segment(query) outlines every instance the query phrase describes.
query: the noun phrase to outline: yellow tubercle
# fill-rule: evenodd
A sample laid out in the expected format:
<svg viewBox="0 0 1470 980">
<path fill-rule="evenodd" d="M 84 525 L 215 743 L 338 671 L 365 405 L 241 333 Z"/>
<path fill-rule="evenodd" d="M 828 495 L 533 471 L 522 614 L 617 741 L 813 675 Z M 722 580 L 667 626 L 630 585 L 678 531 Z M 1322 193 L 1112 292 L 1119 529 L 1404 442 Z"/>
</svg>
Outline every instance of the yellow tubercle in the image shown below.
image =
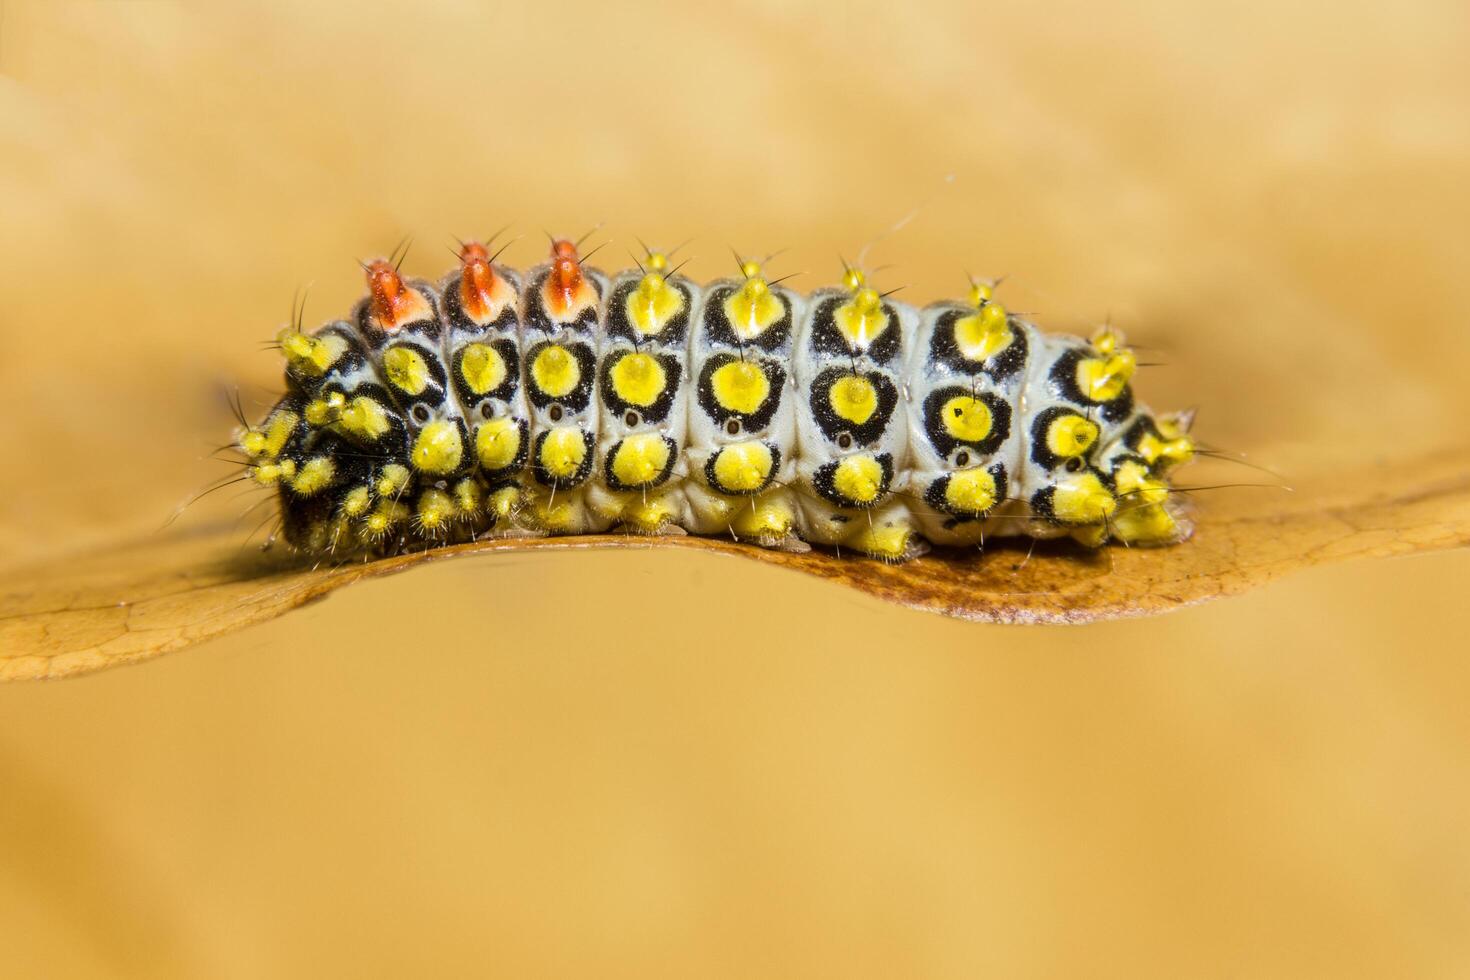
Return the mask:
<svg viewBox="0 0 1470 980">
<path fill-rule="evenodd" d="M 520 486 L 512 484 L 501 488 L 491 494 L 486 508 L 488 512 L 496 516 L 498 521 L 511 519 L 520 509 L 522 498 L 522 490 Z"/>
<path fill-rule="evenodd" d="M 832 386 L 828 394 L 829 405 L 837 416 L 849 422 L 859 425 L 868 422 L 878 409 L 878 393 L 872 382 L 867 378 L 860 375 L 847 375 L 838 379 Z"/>
<path fill-rule="evenodd" d="M 365 441 L 374 441 L 389 431 L 390 423 L 386 410 L 376 399 L 366 396 L 356 396 L 341 412 L 339 420 L 342 428 L 349 434 Z"/>
<path fill-rule="evenodd" d="M 945 501 L 956 514 L 979 515 L 989 511 L 997 501 L 997 489 L 994 477 L 987 469 L 971 469 L 957 472 L 951 475 L 945 489 Z"/>
<path fill-rule="evenodd" d="M 1084 471 L 1066 476 L 1055 485 L 1052 501 L 1052 509 L 1057 519 L 1070 524 L 1099 524 L 1107 520 L 1117 508 L 1117 500 L 1093 471 Z"/>
<path fill-rule="evenodd" d="M 553 398 L 563 397 L 576 389 L 581 379 L 581 368 L 576 356 L 564 346 L 553 344 L 541 349 L 534 359 L 531 368 L 531 379 L 538 389 Z"/>
<path fill-rule="evenodd" d="M 335 477 L 335 465 L 332 459 L 326 456 L 316 456 L 306 461 L 290 480 L 290 489 L 298 495 L 305 497 L 314 495 L 329 486 Z"/>
<path fill-rule="evenodd" d="M 1100 402 L 1110 401 L 1120 396 L 1136 370 L 1136 358 L 1132 351 L 1124 349 L 1103 358 L 1086 358 L 1078 362 L 1076 370 L 1076 381 L 1081 392 L 1090 400 Z"/>
<path fill-rule="evenodd" d="M 751 361 L 732 361 L 719 367 L 711 374 L 710 382 L 713 395 L 721 407 L 728 411 L 752 414 L 764 403 L 770 392 L 770 382 L 761 364 Z"/>
<path fill-rule="evenodd" d="M 622 516 L 624 524 L 630 529 L 645 534 L 655 534 L 662 530 L 675 520 L 677 513 L 674 507 L 666 495 L 654 495 L 645 500 L 641 499 L 624 509 Z"/>
<path fill-rule="evenodd" d="M 419 527 L 430 532 L 441 530 L 447 527 L 454 515 L 455 505 L 448 493 L 435 489 L 427 489 L 420 494 L 415 515 Z"/>
<path fill-rule="evenodd" d="M 866 278 L 863 272 L 856 268 L 849 267 L 845 269 L 842 281 L 844 288 L 851 292 L 856 292 L 862 289 L 866 284 Z"/>
<path fill-rule="evenodd" d="M 767 484 L 775 462 L 770 449 L 764 442 L 752 440 L 729 445 L 720 450 L 713 463 L 713 471 L 720 488 L 732 492 L 752 492 Z"/>
<path fill-rule="evenodd" d="M 318 337 L 312 337 L 288 326 L 276 336 L 290 368 L 297 373 L 314 378 L 323 376 L 348 349 L 347 340 L 334 332 Z"/>
<path fill-rule="evenodd" d="M 261 486 L 273 486 L 284 481 L 290 481 L 295 474 L 297 468 L 294 460 L 285 459 L 274 463 L 264 463 L 248 468 L 247 473 Z"/>
<path fill-rule="evenodd" d="M 685 305 L 683 293 L 669 285 L 664 276 L 655 271 L 643 276 L 636 288 L 628 294 L 625 304 L 625 309 L 630 321 L 638 332 L 646 336 L 659 333 L 670 319 L 682 311 Z"/>
<path fill-rule="evenodd" d="M 987 360 L 1007 348 L 1013 340 L 1007 311 L 1000 303 L 986 302 L 973 314 L 958 318 L 954 325 L 955 342 L 961 353 L 966 359 L 973 361 Z"/>
<path fill-rule="evenodd" d="M 471 478 L 465 478 L 456 483 L 453 488 L 454 503 L 458 516 L 468 518 L 476 516 L 480 511 L 484 502 L 484 493 L 482 485 L 477 481 Z"/>
<path fill-rule="evenodd" d="M 1107 324 L 1098 328 L 1091 336 L 1090 342 L 1094 349 L 1105 356 L 1123 349 L 1124 338 L 1121 332 Z"/>
<path fill-rule="evenodd" d="M 635 352 L 619 358 L 609 372 L 609 380 L 615 393 L 625 402 L 645 408 L 654 404 L 667 386 L 666 373 L 659 359 L 647 353 Z"/>
<path fill-rule="evenodd" d="M 666 253 L 655 251 L 650 251 L 647 256 L 644 264 L 646 268 L 661 273 L 665 272 L 669 267 L 669 258 Z"/>
<path fill-rule="evenodd" d="M 440 475 L 450 473 L 459 468 L 463 455 L 463 444 L 458 425 L 446 420 L 436 420 L 424 426 L 415 440 L 410 456 L 410 460 L 414 468 L 425 473 Z"/>
<path fill-rule="evenodd" d="M 850 347 L 859 350 L 866 349 L 889 328 L 889 316 L 883 308 L 881 296 L 873 288 L 865 287 L 856 291 L 846 303 L 839 305 L 834 314 L 834 319 L 839 330 Z"/>
<path fill-rule="evenodd" d="M 429 371 L 426 361 L 419 352 L 408 346 L 396 346 L 388 349 L 383 355 L 383 365 L 389 381 L 394 387 L 411 396 L 417 396 L 425 390 L 429 381 Z"/>
<path fill-rule="evenodd" d="M 966 395 L 949 398 L 941 408 L 940 416 L 945 430 L 954 439 L 966 442 L 982 442 L 993 429 L 993 416 L 989 405 L 982 400 Z"/>
<path fill-rule="evenodd" d="M 878 499 L 882 487 L 883 477 L 882 467 L 876 459 L 868 454 L 858 454 L 842 459 L 833 472 L 832 482 L 835 490 L 845 498 L 859 505 L 871 504 Z"/>
<path fill-rule="evenodd" d="M 395 497 L 405 489 L 409 481 L 411 474 L 407 467 L 400 464 L 392 463 L 383 466 L 375 485 L 375 491 L 381 497 Z"/>
<path fill-rule="evenodd" d="M 1096 423 L 1080 415 L 1060 415 L 1051 421 L 1047 428 L 1045 435 L 1046 447 L 1053 455 L 1066 459 L 1082 456 L 1094 445 L 1100 433 L 1100 428 Z"/>
<path fill-rule="evenodd" d="M 579 471 L 586 456 L 586 445 L 581 430 L 575 426 L 560 426 L 550 430 L 540 446 L 539 461 L 542 468 L 549 474 L 558 479 L 572 479 Z"/>
<path fill-rule="evenodd" d="M 466 347 L 460 361 L 460 369 L 461 375 L 469 389 L 476 395 L 482 396 L 502 385 L 510 371 L 499 351 L 487 344 L 473 343 Z"/>
<path fill-rule="evenodd" d="M 991 302 L 993 295 L 994 289 L 992 284 L 980 282 L 973 282 L 966 297 L 970 306 L 980 309 Z"/>
<path fill-rule="evenodd" d="M 503 469 L 511 465 L 519 454 L 521 447 L 521 429 L 514 419 L 505 417 L 487 420 L 478 426 L 475 439 L 477 456 L 482 467 L 491 472 Z"/>
<path fill-rule="evenodd" d="M 406 504 L 390 499 L 379 500 L 377 507 L 362 521 L 360 532 L 364 538 L 370 541 L 381 541 L 397 526 L 409 519 L 411 512 Z"/>
<path fill-rule="evenodd" d="M 743 268 L 747 275 L 745 283 L 724 301 L 724 310 L 735 334 L 743 340 L 753 340 L 784 316 L 786 308 L 783 300 L 771 290 L 766 280 L 760 276 L 759 266 L 747 262 Z"/>
<path fill-rule="evenodd" d="M 1162 504 L 1141 504 L 1136 506 L 1126 505 L 1114 516 L 1111 524 L 1115 537 L 1128 544 L 1169 544 L 1181 538 L 1179 524 Z"/>
<path fill-rule="evenodd" d="M 1169 496 L 1169 489 L 1166 483 L 1153 477 L 1146 465 L 1130 459 L 1122 462 L 1112 471 L 1117 494 L 1125 506 L 1131 503 L 1163 504 Z"/>
<path fill-rule="evenodd" d="M 309 402 L 304 411 L 307 422 L 314 427 L 319 427 L 329 424 L 337 419 L 345 403 L 345 395 L 339 391 L 331 391 L 323 396 Z"/>
<path fill-rule="evenodd" d="M 879 524 L 863 526 L 858 533 L 849 539 L 847 544 L 857 550 L 871 556 L 887 560 L 898 560 L 906 556 L 913 533 L 911 528 L 901 524 L 895 525 Z"/>
<path fill-rule="evenodd" d="M 731 530 L 738 537 L 750 539 L 783 539 L 794 531 L 795 515 L 783 495 L 770 494 L 752 499 L 747 503 L 740 504 L 729 517 Z"/>
<path fill-rule="evenodd" d="M 341 506 L 342 515 L 348 517 L 359 517 L 368 511 L 372 502 L 372 496 L 370 488 L 366 486 L 353 487 L 344 497 Z"/>
<path fill-rule="evenodd" d="M 626 437 L 618 446 L 611 463 L 612 474 L 626 487 L 641 487 L 649 484 L 662 474 L 669 461 L 670 453 L 669 446 L 663 437 L 655 433 L 642 433 Z"/>
<path fill-rule="evenodd" d="M 262 429 L 250 429 L 243 433 L 240 440 L 241 449 L 251 458 L 274 458 L 279 455 L 285 444 L 300 421 L 299 416 L 293 411 L 277 411 L 270 416 Z"/>
</svg>

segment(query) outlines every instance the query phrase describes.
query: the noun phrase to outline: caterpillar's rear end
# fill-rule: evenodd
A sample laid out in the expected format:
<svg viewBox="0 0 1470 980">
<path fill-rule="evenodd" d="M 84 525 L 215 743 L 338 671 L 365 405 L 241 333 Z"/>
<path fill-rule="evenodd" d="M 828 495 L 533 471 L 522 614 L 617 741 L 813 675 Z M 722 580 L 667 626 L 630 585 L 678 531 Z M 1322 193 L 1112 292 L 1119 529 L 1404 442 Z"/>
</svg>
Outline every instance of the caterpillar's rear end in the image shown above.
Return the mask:
<svg viewBox="0 0 1470 980">
<path fill-rule="evenodd" d="M 387 259 L 365 266 L 369 291 L 350 317 L 305 333 L 298 321 L 280 332 L 287 392 L 262 422 L 237 434 L 253 480 L 278 492 L 285 540 L 307 553 L 387 553 L 496 535 L 689 533 L 727 536 L 759 546 L 802 549 L 812 544 L 901 561 L 934 546 L 975 548 L 997 537 L 1072 538 L 1084 544 L 1160 545 L 1182 541 L 1191 530 L 1168 475 L 1194 455 L 1188 412 L 1156 417 L 1133 398 L 1134 356 L 1117 330 L 1102 328 L 1088 340 L 1047 334 L 1003 308 L 986 283 L 973 283 L 966 298 L 916 309 L 874 289 L 860 269 L 846 268 L 841 285 L 804 297 L 767 277 L 759 263 L 742 259 L 737 276 L 700 287 L 654 250 L 634 269 L 609 277 L 585 266 L 574 243 L 557 239 L 547 262 L 523 275 L 498 263 L 478 242 L 462 246 L 459 268 L 436 284 L 404 278 Z"/>
</svg>

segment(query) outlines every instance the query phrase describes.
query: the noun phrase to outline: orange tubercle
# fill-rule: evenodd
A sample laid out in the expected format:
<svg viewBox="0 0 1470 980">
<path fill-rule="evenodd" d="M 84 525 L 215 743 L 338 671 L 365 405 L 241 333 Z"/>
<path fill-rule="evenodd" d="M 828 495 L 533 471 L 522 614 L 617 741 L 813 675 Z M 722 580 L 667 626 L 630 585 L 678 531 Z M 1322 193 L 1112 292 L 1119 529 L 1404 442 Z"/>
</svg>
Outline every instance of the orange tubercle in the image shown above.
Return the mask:
<svg viewBox="0 0 1470 980">
<path fill-rule="evenodd" d="M 379 259 L 372 262 L 367 267 L 366 276 L 369 289 L 371 314 L 385 331 L 393 331 L 404 323 L 421 318 L 428 313 L 428 306 L 423 296 L 405 284 L 394 266 L 387 261 Z"/>
<path fill-rule="evenodd" d="M 556 317 L 563 317 L 577 313 L 582 307 L 596 303 L 596 295 L 583 277 L 575 244 L 566 240 L 554 240 L 552 246 L 552 257 L 551 268 L 543 287 L 543 297 L 547 310 Z"/>
<path fill-rule="evenodd" d="M 463 246 L 460 253 L 462 268 L 459 292 L 462 307 L 466 314 L 478 323 L 486 323 L 498 316 L 503 308 L 509 293 L 508 286 L 496 275 L 485 246 L 477 242 L 470 242 Z"/>
</svg>

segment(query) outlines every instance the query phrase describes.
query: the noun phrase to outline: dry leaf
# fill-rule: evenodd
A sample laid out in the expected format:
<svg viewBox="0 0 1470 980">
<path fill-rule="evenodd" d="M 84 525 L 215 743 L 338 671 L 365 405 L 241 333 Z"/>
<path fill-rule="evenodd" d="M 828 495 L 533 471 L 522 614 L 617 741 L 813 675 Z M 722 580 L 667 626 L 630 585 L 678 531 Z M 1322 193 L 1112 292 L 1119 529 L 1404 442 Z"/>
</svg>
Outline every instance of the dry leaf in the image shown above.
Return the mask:
<svg viewBox="0 0 1470 980">
<path fill-rule="evenodd" d="M 900 605 L 976 621 L 1019 623 L 1072 623 L 1156 613 L 1243 591 L 1294 570 L 1355 557 L 1393 555 L 1470 545 L 1470 452 L 1407 464 L 1382 464 L 1346 473 L 1327 473 L 1293 493 L 1237 490 L 1200 508 L 1197 535 L 1185 545 L 1163 549 L 1108 548 L 1091 553 L 1067 546 L 1039 547 L 1028 559 L 1025 545 L 1008 542 L 981 555 L 942 553 L 899 565 L 821 552 L 788 554 L 711 538 L 669 537 L 652 540 L 619 536 L 486 541 L 364 563 L 314 568 L 285 553 L 243 548 L 232 525 L 159 535 L 150 540 L 12 571 L 0 579 L 0 679 L 64 677 L 146 659 L 274 617 L 366 577 L 397 573 L 426 562 L 467 555 L 553 549 L 678 547 L 747 558 L 831 581 Z"/>
</svg>

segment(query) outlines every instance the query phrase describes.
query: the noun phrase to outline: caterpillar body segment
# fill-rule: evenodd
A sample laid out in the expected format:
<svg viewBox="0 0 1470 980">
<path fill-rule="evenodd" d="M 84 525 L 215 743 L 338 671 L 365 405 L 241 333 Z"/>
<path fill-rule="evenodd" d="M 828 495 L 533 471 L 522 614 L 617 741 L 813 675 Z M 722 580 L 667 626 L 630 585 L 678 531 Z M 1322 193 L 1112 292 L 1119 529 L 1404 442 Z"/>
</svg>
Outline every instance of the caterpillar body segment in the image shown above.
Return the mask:
<svg viewBox="0 0 1470 980">
<path fill-rule="evenodd" d="M 905 491 L 908 486 L 908 407 L 905 352 L 918 326 L 918 315 L 911 306 L 882 297 L 856 268 L 847 270 L 842 288 L 817 290 L 810 298 L 796 344 L 794 373 L 797 390 L 798 445 L 797 462 L 803 537 L 815 543 L 849 548 L 886 559 L 910 558 L 921 549 Z"/>
<path fill-rule="evenodd" d="M 703 291 L 691 279 L 671 272 L 667 255 L 651 251 L 640 269 L 616 275 L 609 285 L 597 387 L 600 421 L 596 471 L 588 493 L 590 505 L 600 519 L 638 534 L 681 533 L 688 522 L 688 498 L 683 490 L 688 471 L 684 450 L 688 430 L 689 344 L 691 325 L 700 312 Z"/>
<path fill-rule="evenodd" d="M 534 531 L 561 534 L 586 534 L 606 530 L 613 522 L 590 506 L 587 493 L 596 469 L 600 416 L 596 379 L 603 334 L 602 313 L 608 282 L 602 272 L 582 266 L 573 243 L 557 239 L 550 262 L 529 271 L 522 298 L 521 352 L 530 416 L 530 447 L 524 523 Z"/>
<path fill-rule="evenodd" d="M 795 488 L 796 392 L 791 367 L 796 331 L 806 308 L 800 294 L 768 280 L 757 262 L 742 260 L 738 278 L 717 280 L 707 286 L 690 341 L 691 383 L 687 448 L 689 531 L 696 534 L 727 535 L 766 546 L 802 550 Z"/>
<path fill-rule="evenodd" d="M 236 435 L 251 478 L 278 493 L 285 538 L 308 552 L 390 552 L 493 534 L 696 533 L 797 550 L 816 544 L 901 561 L 934 545 L 975 547 L 994 537 L 1072 538 L 1083 543 L 1168 544 L 1185 539 L 1191 530 L 1168 477 L 1193 456 L 1192 413 L 1155 415 L 1136 401 L 1131 385 L 1137 362 L 1118 331 L 1106 326 L 1087 339 L 1046 334 L 996 301 L 988 284 L 973 284 L 968 298 L 915 308 L 876 291 L 858 269 L 846 268 L 841 284 L 804 296 L 768 278 L 758 262 L 740 260 L 739 275 L 700 286 L 652 250 L 638 268 L 609 277 L 584 265 L 573 242 L 555 240 L 549 261 L 521 275 L 472 242 L 461 247 L 460 267 L 435 284 L 401 277 L 390 260 L 366 264 L 368 293 L 350 316 L 307 333 L 297 321 L 279 333 L 287 392 L 261 422 Z"/>
<path fill-rule="evenodd" d="M 974 286 L 970 303 L 940 302 L 923 309 L 908 361 L 910 454 L 909 487 L 911 505 L 921 534 L 936 545 L 980 546 L 986 537 L 1021 533 L 1027 509 L 1011 496 L 1022 475 L 1023 436 L 1018 413 L 1026 387 L 1034 330 L 991 298 L 989 286 Z"/>
</svg>

